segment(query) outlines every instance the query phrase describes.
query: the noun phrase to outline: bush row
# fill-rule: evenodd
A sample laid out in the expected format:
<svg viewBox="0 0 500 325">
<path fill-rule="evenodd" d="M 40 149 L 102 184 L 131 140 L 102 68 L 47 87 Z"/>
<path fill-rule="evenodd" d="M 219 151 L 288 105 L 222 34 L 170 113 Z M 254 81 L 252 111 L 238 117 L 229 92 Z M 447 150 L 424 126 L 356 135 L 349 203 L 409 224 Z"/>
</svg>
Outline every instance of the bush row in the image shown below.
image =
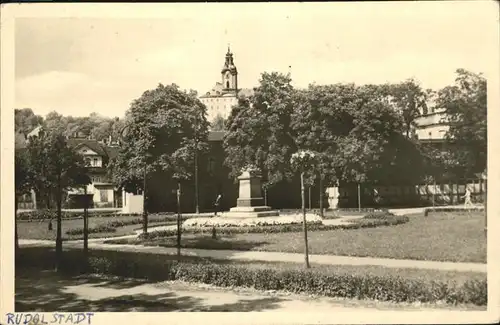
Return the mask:
<svg viewBox="0 0 500 325">
<path fill-rule="evenodd" d="M 117 228 L 126 226 L 131 225 L 136 225 L 144 223 L 142 218 L 132 218 L 134 219 L 122 220 L 113 220 L 93 227 L 89 227 L 89 233 L 96 233 L 115 232 Z M 172 216 L 151 216 L 148 218 L 148 222 L 156 222 L 173 221 Z M 65 234 L 72 235 L 82 235 L 84 230 L 82 226 L 81 228 L 68 229 Z"/>
<path fill-rule="evenodd" d="M 91 227 L 88 228 L 88 232 L 89 234 L 94 233 L 109 233 L 116 232 L 116 227 L 113 227 L 107 224 L 99 224 L 99 225 Z M 73 228 L 75 229 L 70 229 L 65 233 L 68 235 L 81 235 L 85 232 L 83 228 Z"/>
<path fill-rule="evenodd" d="M 17 214 L 17 219 L 20 221 L 36 221 L 53 219 L 57 218 L 57 210 L 35 210 L 33 211 L 21 212 Z M 79 211 L 62 211 L 62 219 L 74 219 L 83 218 L 83 212 Z M 113 217 L 118 215 L 117 213 L 106 211 L 87 210 L 90 217 L 94 216 L 105 217 Z M 134 214 L 120 214 L 120 216 L 131 216 Z"/>
<path fill-rule="evenodd" d="M 410 219 L 406 216 L 402 216 L 388 215 L 384 218 L 368 218 L 354 219 L 348 223 L 339 225 L 312 224 L 308 225 L 308 231 L 319 231 L 343 229 L 353 229 L 368 228 L 382 226 L 388 226 L 406 223 Z M 229 235 L 241 233 L 266 233 L 268 234 L 275 233 L 299 232 L 303 231 L 303 224 L 289 224 L 287 225 L 257 226 L 241 227 L 222 227 L 216 229 L 217 233 L 223 235 Z M 158 231 L 153 231 L 146 234 L 143 233 L 139 235 L 139 239 L 150 239 L 173 236 L 177 234 L 177 230 L 162 230 Z M 202 227 L 198 228 L 183 228 L 182 233 L 199 234 L 207 234 L 212 233 L 212 228 L 206 227 Z"/>
<path fill-rule="evenodd" d="M 465 212 L 469 211 L 474 212 L 480 212 L 484 211 L 484 207 L 477 207 L 465 209 L 461 207 L 434 207 L 430 208 L 426 208 L 424 211 L 424 216 L 428 216 L 429 213 L 440 212 Z"/>
<path fill-rule="evenodd" d="M 146 279 L 154 281 L 181 280 L 191 282 L 199 282 L 224 287 L 248 287 L 260 290 L 283 290 L 294 293 L 302 293 L 353 299 L 372 299 L 382 301 L 405 302 L 431 302 L 444 301 L 449 304 L 468 303 L 482 306 L 487 305 L 487 279 L 468 280 L 462 284 L 430 281 L 425 279 L 405 279 L 399 276 L 389 275 L 379 276 L 368 274 L 363 275 L 337 274 L 320 269 L 279 268 L 272 265 L 263 267 L 253 268 L 248 264 L 240 263 L 235 264 L 198 259 L 179 262 L 167 259 L 165 255 L 147 254 L 143 253 L 92 251 L 88 264 L 84 263 L 81 252 L 64 252 L 64 261 L 61 270 L 72 274 L 84 272 Z M 24 266 L 51 267 L 48 260 L 53 259 L 54 253 L 48 253 L 43 260 L 39 254 L 34 256 L 23 256 L 16 259 L 16 268 Z M 87 265 L 86 271 L 82 268 Z"/>
<path fill-rule="evenodd" d="M 370 212 L 363 217 L 365 219 L 371 219 L 386 220 L 390 220 L 395 217 L 394 214 L 391 213 L 386 211 L 372 211 L 374 212 Z"/>
<path fill-rule="evenodd" d="M 21 212 L 17 214 L 17 220 L 22 221 L 40 221 L 52 219 L 56 219 L 57 215 L 57 210 L 35 210 L 31 211 Z M 139 217 L 143 215 L 139 213 L 130 213 L 128 214 L 111 212 L 107 211 L 92 210 L 88 210 L 89 217 L 95 217 Z M 178 219 L 176 213 L 166 212 L 164 213 L 152 213 L 148 215 L 151 220 L 159 219 L 169 221 Z M 79 211 L 62 211 L 62 218 L 63 220 L 83 218 L 83 212 Z M 199 217 L 195 214 L 182 214 L 180 219 L 185 220 L 194 217 Z"/>
</svg>

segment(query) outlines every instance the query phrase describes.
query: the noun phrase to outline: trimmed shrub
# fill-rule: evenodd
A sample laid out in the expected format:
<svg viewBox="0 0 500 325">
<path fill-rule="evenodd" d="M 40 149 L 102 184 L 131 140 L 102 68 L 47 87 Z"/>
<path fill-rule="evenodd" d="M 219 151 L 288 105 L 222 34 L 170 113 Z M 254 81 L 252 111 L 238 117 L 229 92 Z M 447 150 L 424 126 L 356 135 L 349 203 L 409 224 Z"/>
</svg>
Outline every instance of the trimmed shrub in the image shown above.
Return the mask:
<svg viewBox="0 0 500 325">
<path fill-rule="evenodd" d="M 93 227 L 89 227 L 89 233 L 97 233 L 116 232 L 116 228 L 122 227 L 130 225 L 142 224 L 143 220 L 142 218 L 133 218 L 135 219 L 121 220 L 115 220 L 104 223 Z M 160 222 L 170 220 L 170 216 L 154 216 L 156 217 L 149 218 L 149 222 Z M 72 235 L 78 235 L 83 234 L 83 227 L 79 228 L 69 229 L 65 234 Z"/>
<path fill-rule="evenodd" d="M 284 290 L 295 293 L 315 294 L 324 296 L 357 299 L 373 299 L 381 301 L 406 302 L 431 302 L 443 301 L 450 304 L 468 303 L 482 306 L 487 305 L 487 278 L 464 281 L 461 285 L 454 282 L 437 282 L 424 279 L 405 279 L 399 276 L 389 275 L 379 276 L 367 274 L 363 275 L 337 274 L 320 269 L 278 268 L 271 265 L 262 267 L 254 267 L 250 264 L 241 263 L 232 265 L 226 261 L 217 261 L 192 258 L 181 262 L 172 260 L 163 255 L 133 252 L 101 251 L 91 251 L 88 271 L 92 273 L 147 279 L 154 281 L 181 280 L 191 282 L 199 282 L 224 287 L 242 286 L 263 290 Z M 53 265 L 54 252 L 46 249 L 22 249 L 16 260 L 16 268 L 27 267 L 45 268 Z M 84 264 L 82 251 L 66 251 L 64 257 L 62 271 L 72 274 L 84 273 Z"/>
<path fill-rule="evenodd" d="M 460 207 L 434 207 L 430 208 L 426 208 L 424 211 L 424 215 L 427 217 L 429 213 L 442 212 L 480 212 L 484 211 L 484 207 L 480 207 L 468 208 L 467 209 Z"/>
<path fill-rule="evenodd" d="M 366 219 L 370 219 L 387 220 L 394 218 L 394 214 L 391 213 L 387 211 L 375 211 L 369 213 L 362 218 Z"/>
<path fill-rule="evenodd" d="M 35 211 L 22 212 L 18 213 L 17 218 L 20 221 L 36 221 L 52 219 L 57 219 L 57 210 L 33 210 Z M 83 218 L 83 212 L 77 211 L 61 211 L 62 217 L 63 220 Z M 89 217 L 97 216 L 102 217 L 113 217 L 117 216 L 117 213 L 106 211 L 87 210 Z"/>
<path fill-rule="evenodd" d="M 88 228 L 88 232 L 89 234 L 94 233 L 105 233 L 116 232 L 116 227 L 111 226 L 107 224 L 103 224 Z M 67 231 L 66 232 L 67 235 L 80 235 L 84 233 L 84 229 L 82 228 L 74 228 L 76 229 L 71 229 Z"/>
</svg>

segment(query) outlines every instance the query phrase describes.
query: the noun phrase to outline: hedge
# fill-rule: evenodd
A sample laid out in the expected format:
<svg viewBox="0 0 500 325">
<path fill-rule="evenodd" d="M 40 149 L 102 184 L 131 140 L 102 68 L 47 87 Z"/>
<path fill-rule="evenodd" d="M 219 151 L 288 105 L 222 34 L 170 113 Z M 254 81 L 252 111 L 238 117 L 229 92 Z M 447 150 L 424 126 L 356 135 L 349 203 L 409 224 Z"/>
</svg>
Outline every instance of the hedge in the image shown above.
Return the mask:
<svg viewBox="0 0 500 325">
<path fill-rule="evenodd" d="M 89 227 L 89 233 L 99 233 L 112 232 L 116 232 L 116 228 L 132 225 L 143 224 L 143 218 L 133 218 L 135 219 L 123 220 L 117 220 L 109 221 L 103 224 L 98 225 L 93 227 Z M 147 221 L 151 222 L 173 221 L 171 216 L 151 216 Z M 75 228 L 73 229 L 69 229 L 65 234 L 72 235 L 78 235 L 83 234 L 83 228 Z"/>
<path fill-rule="evenodd" d="M 148 279 L 154 281 L 181 280 L 191 282 L 199 282 L 224 287 L 248 287 L 260 290 L 282 290 L 294 293 L 302 293 L 353 299 L 370 299 L 382 301 L 405 302 L 431 302 L 443 301 L 450 304 L 473 304 L 482 306 L 487 305 L 487 279 L 478 279 L 468 280 L 461 284 L 450 282 L 439 282 L 423 279 L 405 279 L 399 276 L 391 275 L 382 276 L 367 274 L 362 275 L 336 274 L 321 269 L 277 268 L 271 264 L 261 268 L 253 268 L 244 263 L 231 264 L 226 262 L 195 258 L 179 262 L 167 259 L 166 255 L 161 255 L 133 252 L 92 251 L 86 269 L 82 268 L 85 264 L 81 251 L 69 251 L 64 253 L 64 259 L 61 271 L 71 274 L 82 273 L 89 273 Z M 41 254 L 21 253 L 16 260 L 16 268 L 29 267 L 52 267 L 54 253 L 46 250 Z"/>
<path fill-rule="evenodd" d="M 57 218 L 57 210 L 33 210 L 35 211 L 21 212 L 17 214 L 17 220 L 22 221 L 36 221 L 53 219 Z M 63 220 L 83 218 L 83 212 L 79 211 L 62 211 L 62 218 Z M 114 212 L 104 211 L 88 210 L 88 214 L 91 218 L 92 216 L 107 217 L 114 217 L 118 215 L 118 214 Z M 121 216 L 125 216 L 127 215 L 119 214 Z M 129 214 L 130 216 L 133 214 Z"/>
<path fill-rule="evenodd" d="M 308 225 L 308 231 L 319 231 L 343 229 L 350 229 L 371 228 L 381 226 L 389 226 L 401 224 L 408 222 L 409 218 L 406 216 L 398 216 L 387 213 L 384 213 L 385 217 L 381 215 L 375 218 L 367 216 L 359 219 L 354 219 L 345 224 L 337 225 L 312 224 Z M 276 233 L 299 232 L 303 231 L 303 224 L 290 224 L 288 225 L 256 226 L 240 227 L 221 227 L 216 229 L 218 234 L 227 235 L 242 233 L 265 233 L 269 234 Z M 139 235 L 139 239 L 150 239 L 173 236 L 177 234 L 177 230 L 161 230 L 157 231 L 152 231 L 145 234 L 143 233 Z M 212 234 L 212 228 L 208 227 L 200 227 L 198 228 L 183 228 L 181 232 L 192 234 Z"/>
<path fill-rule="evenodd" d="M 480 207 L 468 208 L 467 209 L 460 207 L 434 207 L 430 208 L 426 208 L 424 211 L 424 215 L 427 217 L 429 213 L 442 212 L 482 212 L 484 211 L 484 207 Z"/>
<path fill-rule="evenodd" d="M 22 221 L 38 221 L 42 220 L 56 219 L 57 215 L 57 210 L 35 210 L 33 211 L 21 212 L 17 214 L 17 220 Z M 97 216 L 100 217 L 138 217 L 143 215 L 139 213 L 130 213 L 126 214 L 117 212 L 102 211 L 89 209 L 88 212 L 89 217 Z M 153 219 L 158 218 L 162 220 L 170 221 L 177 220 L 177 214 L 170 212 L 166 212 L 162 213 L 150 213 L 148 218 Z M 78 219 L 83 218 L 83 212 L 79 211 L 62 211 L 62 219 L 65 220 L 74 219 Z M 190 213 L 188 214 L 182 214 L 180 219 L 184 220 L 195 217 L 200 217 L 195 214 Z"/>
</svg>

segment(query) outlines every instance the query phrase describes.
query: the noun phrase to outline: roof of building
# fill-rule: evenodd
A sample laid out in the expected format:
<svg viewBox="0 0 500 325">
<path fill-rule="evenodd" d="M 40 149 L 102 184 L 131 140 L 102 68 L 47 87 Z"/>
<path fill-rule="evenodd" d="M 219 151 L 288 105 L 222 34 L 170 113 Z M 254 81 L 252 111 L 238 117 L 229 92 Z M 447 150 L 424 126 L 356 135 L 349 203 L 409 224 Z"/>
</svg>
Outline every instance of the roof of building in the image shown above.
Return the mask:
<svg viewBox="0 0 500 325">
<path fill-rule="evenodd" d="M 85 146 L 96 152 L 98 154 L 102 156 L 108 156 L 107 152 L 106 151 L 103 147 L 98 141 L 93 139 L 75 138 L 71 138 L 67 140 L 69 146 L 75 149 L 81 147 L 81 146 Z"/>
<path fill-rule="evenodd" d="M 36 128 L 31 131 L 27 134 L 27 138 L 31 137 L 32 136 L 38 136 L 39 133 L 42 128 L 42 126 L 37 126 Z"/>
<path fill-rule="evenodd" d="M 114 147 L 116 146 L 111 147 L 109 146 L 105 146 L 105 151 L 106 151 L 109 158 L 110 159 L 112 159 L 118 156 L 119 151 L 119 147 Z"/>
<path fill-rule="evenodd" d="M 239 96 L 244 95 L 242 96 L 248 97 L 252 96 L 254 93 L 254 89 L 248 88 L 242 88 L 238 93 Z"/>
<path fill-rule="evenodd" d="M 243 88 L 238 90 L 237 95 L 234 90 L 219 90 L 214 87 L 212 90 L 200 96 L 200 98 L 214 98 L 238 96 L 242 96 L 249 97 L 253 95 L 254 91 L 253 89 L 249 88 Z"/>
</svg>

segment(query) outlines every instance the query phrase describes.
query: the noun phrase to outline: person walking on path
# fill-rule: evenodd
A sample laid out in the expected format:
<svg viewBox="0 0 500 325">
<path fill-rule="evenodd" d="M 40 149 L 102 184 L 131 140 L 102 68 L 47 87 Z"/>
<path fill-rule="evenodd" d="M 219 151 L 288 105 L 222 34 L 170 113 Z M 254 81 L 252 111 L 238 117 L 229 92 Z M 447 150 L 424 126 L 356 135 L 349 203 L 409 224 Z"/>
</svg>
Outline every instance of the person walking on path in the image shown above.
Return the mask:
<svg viewBox="0 0 500 325">
<path fill-rule="evenodd" d="M 222 195 L 220 194 L 219 193 L 214 204 L 215 208 L 215 216 L 217 216 L 217 214 L 219 211 L 220 206 L 221 202 Z"/>
<path fill-rule="evenodd" d="M 471 193 L 469 189 L 467 187 L 465 193 L 465 195 L 461 197 L 464 198 L 465 198 L 464 207 L 465 208 L 469 207 L 468 206 L 472 207 L 474 206 L 471 201 Z"/>
</svg>

